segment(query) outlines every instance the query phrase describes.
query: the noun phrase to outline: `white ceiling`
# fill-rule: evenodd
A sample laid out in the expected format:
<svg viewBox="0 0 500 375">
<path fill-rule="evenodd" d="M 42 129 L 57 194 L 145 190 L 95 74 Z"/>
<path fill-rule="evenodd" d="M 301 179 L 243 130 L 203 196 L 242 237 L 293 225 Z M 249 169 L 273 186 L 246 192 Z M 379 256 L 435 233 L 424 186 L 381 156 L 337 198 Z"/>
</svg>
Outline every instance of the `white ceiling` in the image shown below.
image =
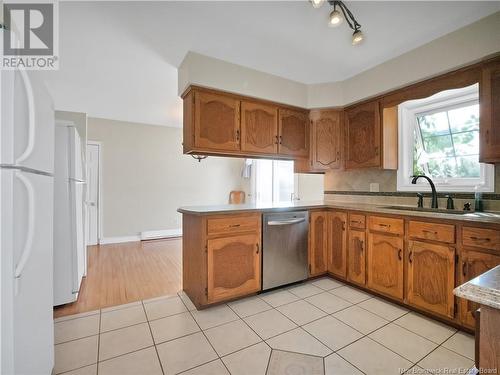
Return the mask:
<svg viewBox="0 0 500 375">
<path fill-rule="evenodd" d="M 405 1 L 401 2 L 353 1 L 346 2 L 362 27 L 367 39 L 361 46 L 353 47 L 350 42 L 351 33 L 346 24 L 334 29 L 326 27 L 330 7 L 325 5 L 319 9 L 313 9 L 307 1 L 251 2 L 190 2 L 124 2 L 71 2 L 60 2 L 60 71 L 46 73 L 48 84 L 54 96 L 57 109 L 86 112 L 91 116 L 170 126 L 182 126 L 182 104 L 177 95 L 177 68 L 189 50 L 307 84 L 343 80 L 500 10 L 500 1 Z"/>
</svg>

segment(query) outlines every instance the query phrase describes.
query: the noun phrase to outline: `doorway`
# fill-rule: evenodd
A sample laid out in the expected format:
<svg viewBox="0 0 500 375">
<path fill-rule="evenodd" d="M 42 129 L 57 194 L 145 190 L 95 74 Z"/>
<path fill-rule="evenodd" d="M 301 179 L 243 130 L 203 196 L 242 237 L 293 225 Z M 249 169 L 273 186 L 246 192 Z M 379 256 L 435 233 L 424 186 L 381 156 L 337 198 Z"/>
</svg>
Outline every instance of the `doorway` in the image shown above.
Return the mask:
<svg viewBox="0 0 500 375">
<path fill-rule="evenodd" d="M 86 198 L 87 212 L 86 239 L 87 245 L 97 245 L 99 241 L 100 231 L 100 217 L 99 213 L 100 209 L 100 159 L 101 145 L 97 142 L 88 142 L 87 145 L 86 157 L 87 165 L 87 191 Z"/>
</svg>

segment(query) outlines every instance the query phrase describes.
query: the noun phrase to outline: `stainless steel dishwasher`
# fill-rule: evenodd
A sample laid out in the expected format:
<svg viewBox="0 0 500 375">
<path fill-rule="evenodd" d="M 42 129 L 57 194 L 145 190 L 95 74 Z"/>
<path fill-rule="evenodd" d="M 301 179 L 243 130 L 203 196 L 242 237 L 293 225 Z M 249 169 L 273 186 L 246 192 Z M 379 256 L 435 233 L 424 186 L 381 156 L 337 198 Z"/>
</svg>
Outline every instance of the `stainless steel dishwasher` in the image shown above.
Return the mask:
<svg viewBox="0 0 500 375">
<path fill-rule="evenodd" d="M 264 290 L 299 281 L 304 280 L 308 278 L 308 211 L 294 211 L 290 212 L 263 214 L 263 269 L 262 286 Z"/>
</svg>

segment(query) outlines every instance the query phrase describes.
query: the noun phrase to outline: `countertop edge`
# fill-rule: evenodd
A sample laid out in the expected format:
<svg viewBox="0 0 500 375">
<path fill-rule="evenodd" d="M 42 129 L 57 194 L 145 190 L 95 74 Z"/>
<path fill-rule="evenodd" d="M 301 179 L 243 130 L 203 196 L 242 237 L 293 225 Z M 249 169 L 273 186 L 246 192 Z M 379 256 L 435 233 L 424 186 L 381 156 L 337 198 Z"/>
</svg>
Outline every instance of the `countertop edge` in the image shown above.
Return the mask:
<svg viewBox="0 0 500 375">
<path fill-rule="evenodd" d="M 493 289 L 478 286 L 468 283 L 467 283 L 455 288 L 453 292 L 455 296 L 462 298 L 484 305 L 488 306 L 493 308 L 500 309 L 500 292 Z"/>
<path fill-rule="evenodd" d="M 351 203 L 333 202 L 326 202 L 322 203 L 314 203 L 294 206 L 282 207 L 245 207 L 239 208 L 238 205 L 227 205 L 223 208 L 217 209 L 215 205 L 213 209 L 209 209 L 210 205 L 204 210 L 200 207 L 181 207 L 177 209 L 178 213 L 201 216 L 231 214 L 251 212 L 260 212 L 264 213 L 273 212 L 283 212 L 299 210 L 326 209 L 336 209 L 350 211 L 368 212 L 379 214 L 407 216 L 418 218 L 439 219 L 464 222 L 491 224 L 496 224 L 500 225 L 500 217 L 474 216 L 459 215 L 455 214 L 418 212 L 411 210 L 388 209 L 385 205 L 368 205 L 357 206 Z M 469 215 L 475 212 L 471 212 Z"/>
</svg>

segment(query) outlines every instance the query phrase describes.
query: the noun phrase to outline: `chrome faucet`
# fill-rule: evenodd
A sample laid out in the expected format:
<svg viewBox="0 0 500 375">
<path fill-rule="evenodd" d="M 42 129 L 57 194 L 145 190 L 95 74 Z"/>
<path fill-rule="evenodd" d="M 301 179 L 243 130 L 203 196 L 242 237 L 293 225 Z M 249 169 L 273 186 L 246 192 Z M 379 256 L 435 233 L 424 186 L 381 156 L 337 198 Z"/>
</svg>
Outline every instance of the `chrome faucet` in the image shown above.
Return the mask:
<svg viewBox="0 0 500 375">
<path fill-rule="evenodd" d="M 416 184 L 418 179 L 421 178 L 422 178 L 426 179 L 429 183 L 431 187 L 432 193 L 432 199 L 431 208 L 438 208 L 438 204 L 437 193 L 435 186 L 432 180 L 428 176 L 422 175 L 416 175 L 418 176 L 413 176 L 412 183 L 412 184 Z"/>
</svg>

